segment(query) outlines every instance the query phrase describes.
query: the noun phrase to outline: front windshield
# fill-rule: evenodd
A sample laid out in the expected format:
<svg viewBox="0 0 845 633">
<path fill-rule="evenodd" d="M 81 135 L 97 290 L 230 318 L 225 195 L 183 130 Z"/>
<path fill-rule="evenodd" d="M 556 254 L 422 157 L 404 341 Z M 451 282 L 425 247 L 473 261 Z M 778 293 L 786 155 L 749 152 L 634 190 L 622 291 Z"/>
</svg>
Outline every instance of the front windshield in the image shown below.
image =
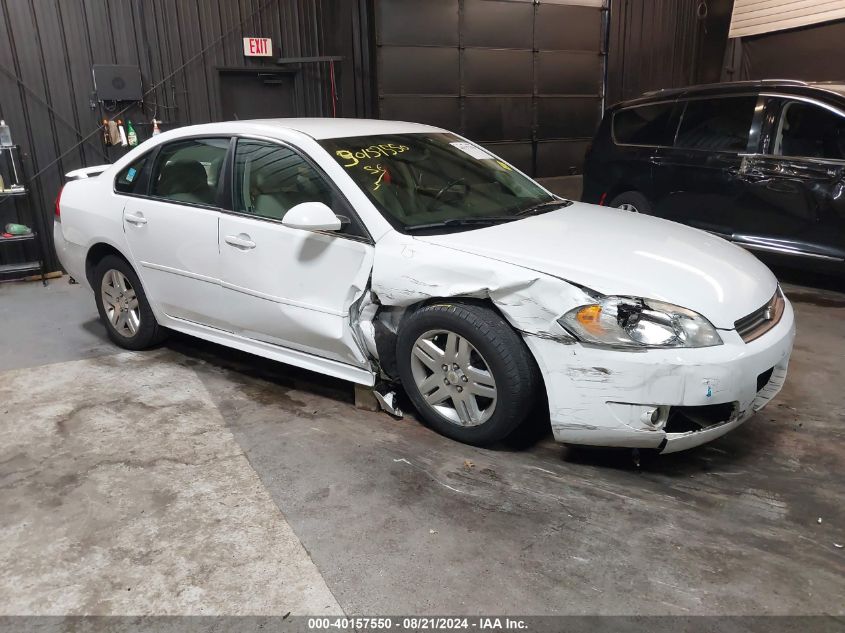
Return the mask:
<svg viewBox="0 0 845 633">
<path fill-rule="evenodd" d="M 399 134 L 343 138 L 322 140 L 321 144 L 347 172 L 394 227 L 407 232 L 467 229 L 511 220 L 564 202 L 552 196 L 531 180 L 484 150 L 452 134 L 442 133 Z"/>
</svg>

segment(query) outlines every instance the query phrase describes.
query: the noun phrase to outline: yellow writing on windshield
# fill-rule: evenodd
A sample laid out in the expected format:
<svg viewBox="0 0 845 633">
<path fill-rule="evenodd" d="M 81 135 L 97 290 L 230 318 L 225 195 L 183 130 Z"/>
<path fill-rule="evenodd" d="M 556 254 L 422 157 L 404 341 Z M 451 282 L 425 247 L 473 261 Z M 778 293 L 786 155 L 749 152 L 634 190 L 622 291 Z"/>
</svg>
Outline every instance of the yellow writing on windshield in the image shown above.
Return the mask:
<svg viewBox="0 0 845 633">
<path fill-rule="evenodd" d="M 375 159 L 383 157 L 389 157 L 398 155 L 409 150 L 408 146 L 390 143 L 386 144 L 373 145 L 358 150 L 342 149 L 335 151 L 336 155 L 341 159 L 347 162 L 342 165 L 346 168 L 351 168 L 357 166 L 361 160 Z"/>
<path fill-rule="evenodd" d="M 364 170 L 371 174 L 379 176 L 374 182 L 372 188 L 374 192 L 379 189 L 381 184 L 387 173 L 387 171 L 379 164 L 375 166 L 368 165 L 363 167 Z"/>
</svg>

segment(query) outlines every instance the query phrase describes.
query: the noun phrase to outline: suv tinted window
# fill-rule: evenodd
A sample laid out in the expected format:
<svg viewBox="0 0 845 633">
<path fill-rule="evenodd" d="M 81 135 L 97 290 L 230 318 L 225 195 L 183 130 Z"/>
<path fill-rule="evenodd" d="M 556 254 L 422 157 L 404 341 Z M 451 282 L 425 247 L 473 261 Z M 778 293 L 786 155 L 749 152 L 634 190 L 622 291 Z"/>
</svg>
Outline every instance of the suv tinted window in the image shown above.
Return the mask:
<svg viewBox="0 0 845 633">
<path fill-rule="evenodd" d="M 128 194 L 139 193 L 145 193 L 142 190 L 143 185 L 139 184 L 142 179 L 142 175 L 143 169 L 150 154 L 147 154 L 134 162 L 120 172 L 115 180 L 114 188 L 116 192 Z"/>
<path fill-rule="evenodd" d="M 784 105 L 777 127 L 773 154 L 787 156 L 845 160 L 845 118 L 837 114 L 819 106 L 802 102 L 789 102 Z"/>
<path fill-rule="evenodd" d="M 723 151 L 740 152 L 746 150 L 753 116 L 757 100 L 755 96 L 692 100 L 688 101 L 682 118 L 675 145 L 676 147 L 714 151 Z"/>
<path fill-rule="evenodd" d="M 213 205 L 216 200 L 217 184 L 230 139 L 220 138 L 209 139 L 192 139 L 170 143 L 162 147 L 157 158 L 152 177 L 151 195 L 176 201 L 209 205 Z"/>
<path fill-rule="evenodd" d="M 661 103 L 660 104 L 646 105 L 621 110 L 613 116 L 613 135 L 616 142 L 621 144 L 640 145 L 671 145 L 674 139 L 674 129 L 669 126 L 674 103 Z"/>
<path fill-rule="evenodd" d="M 281 220 L 290 208 L 304 202 L 322 202 L 331 208 L 342 220 L 347 219 L 340 233 L 362 237 L 367 235 L 358 224 L 346 201 L 325 179 L 321 174 L 297 152 L 286 146 L 263 141 L 240 139 L 237 144 L 235 156 L 234 201 L 233 207 L 236 212 L 250 214 L 269 219 Z"/>
</svg>

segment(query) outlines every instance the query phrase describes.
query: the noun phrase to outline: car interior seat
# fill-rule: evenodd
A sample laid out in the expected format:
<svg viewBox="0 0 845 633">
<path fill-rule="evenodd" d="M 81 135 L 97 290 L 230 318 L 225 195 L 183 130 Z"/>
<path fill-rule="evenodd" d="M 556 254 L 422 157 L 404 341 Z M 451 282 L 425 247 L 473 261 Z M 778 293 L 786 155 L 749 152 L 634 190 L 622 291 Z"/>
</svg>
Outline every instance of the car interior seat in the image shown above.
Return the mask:
<svg viewBox="0 0 845 633">
<path fill-rule="evenodd" d="M 408 165 L 401 161 L 397 160 L 391 162 L 387 168 L 388 178 L 382 177 L 377 189 L 373 184 L 372 194 L 392 216 L 404 221 L 415 212 L 416 194 L 416 188 L 414 184 L 414 178 Z"/>
<path fill-rule="evenodd" d="M 162 169 L 156 189 L 157 194 L 173 200 L 202 204 L 213 204 L 216 192 L 214 188 L 209 185 L 206 170 L 199 161 L 191 160 L 167 162 Z"/>
<path fill-rule="evenodd" d="M 269 174 L 267 169 L 260 169 L 252 172 L 249 187 L 251 204 L 249 208 L 251 212 L 266 218 L 281 220 L 289 208 L 293 206 L 283 190 L 283 182 L 277 171 Z"/>
</svg>

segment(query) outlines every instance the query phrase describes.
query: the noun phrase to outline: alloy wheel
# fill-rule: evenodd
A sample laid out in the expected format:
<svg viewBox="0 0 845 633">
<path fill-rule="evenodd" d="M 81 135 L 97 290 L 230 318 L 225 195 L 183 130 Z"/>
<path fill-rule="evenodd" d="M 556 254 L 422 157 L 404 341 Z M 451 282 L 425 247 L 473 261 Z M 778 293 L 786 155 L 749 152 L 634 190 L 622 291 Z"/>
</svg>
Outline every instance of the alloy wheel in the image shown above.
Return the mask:
<svg viewBox="0 0 845 633">
<path fill-rule="evenodd" d="M 497 389 L 490 367 L 475 347 L 465 338 L 448 330 L 430 330 L 419 336 L 412 348 L 411 368 L 416 386 L 425 402 L 444 418 L 459 426 L 478 426 L 490 419 L 494 412 L 497 400 Z"/>
<path fill-rule="evenodd" d="M 127 338 L 131 338 L 137 333 L 140 326 L 140 305 L 135 290 L 126 276 L 118 270 L 110 269 L 104 274 L 101 285 L 101 298 L 106 316 L 112 326 L 117 333 Z"/>
</svg>

